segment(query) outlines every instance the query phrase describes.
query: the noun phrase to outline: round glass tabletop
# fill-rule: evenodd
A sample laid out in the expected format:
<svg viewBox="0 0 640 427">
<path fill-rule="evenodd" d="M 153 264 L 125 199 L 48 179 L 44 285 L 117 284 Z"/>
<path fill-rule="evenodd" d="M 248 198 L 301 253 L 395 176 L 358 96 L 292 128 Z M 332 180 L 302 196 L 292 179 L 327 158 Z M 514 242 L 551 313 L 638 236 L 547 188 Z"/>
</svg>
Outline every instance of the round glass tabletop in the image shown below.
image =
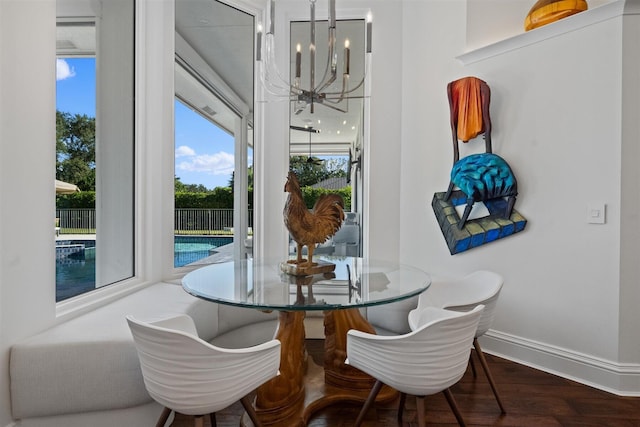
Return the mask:
<svg viewBox="0 0 640 427">
<path fill-rule="evenodd" d="M 183 288 L 189 293 L 197 297 L 219 303 L 268 310 L 292 311 L 299 310 L 332 310 L 386 304 L 418 295 L 429 287 L 431 280 L 428 274 L 414 267 L 389 262 L 368 260 L 364 258 L 316 256 L 313 261 L 336 264 L 333 272 L 305 276 L 295 276 L 283 272 L 281 268 L 282 261 L 266 261 L 260 262 L 250 259 L 214 264 L 203 267 L 186 274 L 182 280 Z"/>
</svg>

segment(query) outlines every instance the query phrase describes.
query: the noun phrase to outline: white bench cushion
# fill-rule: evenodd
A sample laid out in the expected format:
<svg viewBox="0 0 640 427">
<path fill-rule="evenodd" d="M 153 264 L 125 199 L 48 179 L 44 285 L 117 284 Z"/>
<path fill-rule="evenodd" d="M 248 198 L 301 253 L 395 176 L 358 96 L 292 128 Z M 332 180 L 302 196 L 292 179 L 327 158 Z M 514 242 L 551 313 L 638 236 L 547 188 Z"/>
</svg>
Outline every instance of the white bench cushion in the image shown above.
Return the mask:
<svg viewBox="0 0 640 427">
<path fill-rule="evenodd" d="M 217 304 L 210 303 L 187 294 L 179 285 L 158 283 L 112 303 L 59 325 L 14 345 L 11 350 L 10 369 L 12 411 L 14 418 L 24 418 L 132 407 L 151 401 L 144 387 L 136 350 L 125 317 L 129 313 L 148 320 L 184 313 L 193 317 L 203 338 L 209 340 L 217 335 Z"/>
</svg>

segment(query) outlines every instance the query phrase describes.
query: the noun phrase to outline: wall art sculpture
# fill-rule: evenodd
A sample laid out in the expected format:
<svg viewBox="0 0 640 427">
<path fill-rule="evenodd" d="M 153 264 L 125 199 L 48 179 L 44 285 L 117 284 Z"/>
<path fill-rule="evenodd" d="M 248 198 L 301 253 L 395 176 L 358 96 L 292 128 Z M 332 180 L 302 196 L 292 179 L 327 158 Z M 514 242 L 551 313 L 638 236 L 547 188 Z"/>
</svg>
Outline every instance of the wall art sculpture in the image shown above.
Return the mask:
<svg viewBox="0 0 640 427">
<path fill-rule="evenodd" d="M 514 209 L 518 191 L 517 180 L 508 163 L 501 157 L 493 152 L 491 138 L 491 121 L 489 112 L 490 96 L 490 89 L 486 82 L 476 77 L 466 77 L 449 83 L 447 87 L 450 109 L 450 121 L 453 141 L 454 161 L 447 191 L 435 193 L 431 203 L 451 255 L 515 234 L 524 229 L 527 220 Z M 467 143 L 483 133 L 485 144 L 485 152 L 461 157 L 460 142 Z M 479 206 L 486 211 L 486 215 L 470 219 L 471 211 Z"/>
</svg>

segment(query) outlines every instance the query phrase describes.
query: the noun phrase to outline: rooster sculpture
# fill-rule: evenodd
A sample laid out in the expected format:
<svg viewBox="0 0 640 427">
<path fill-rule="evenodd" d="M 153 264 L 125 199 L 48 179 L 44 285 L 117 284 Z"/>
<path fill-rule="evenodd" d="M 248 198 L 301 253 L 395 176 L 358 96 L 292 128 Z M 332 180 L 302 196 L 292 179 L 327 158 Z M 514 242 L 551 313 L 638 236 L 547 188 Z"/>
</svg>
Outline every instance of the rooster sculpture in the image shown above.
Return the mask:
<svg viewBox="0 0 640 427">
<path fill-rule="evenodd" d="M 283 212 L 285 225 L 289 231 L 293 239 L 297 244 L 297 259 L 287 261 L 302 267 L 311 267 L 317 265 L 312 259 L 316 244 L 323 243 L 335 234 L 341 226 L 344 219 L 344 202 L 341 196 L 336 194 L 326 194 L 319 197 L 311 211 L 305 205 L 297 176 L 294 172 L 289 172 L 284 191 L 289 193 Z M 308 259 L 302 259 L 302 247 L 307 245 L 308 253 Z"/>
</svg>

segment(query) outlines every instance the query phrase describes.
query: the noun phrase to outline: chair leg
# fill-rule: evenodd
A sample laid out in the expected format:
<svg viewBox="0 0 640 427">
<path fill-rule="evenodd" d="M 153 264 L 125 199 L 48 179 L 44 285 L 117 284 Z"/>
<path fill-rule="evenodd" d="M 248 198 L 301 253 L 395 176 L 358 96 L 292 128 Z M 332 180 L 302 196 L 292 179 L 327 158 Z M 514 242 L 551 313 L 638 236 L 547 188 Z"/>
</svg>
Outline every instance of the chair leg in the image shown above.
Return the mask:
<svg viewBox="0 0 640 427">
<path fill-rule="evenodd" d="M 500 408 L 502 413 L 506 415 L 506 411 L 502 402 L 499 396 L 495 383 L 491 374 L 489 370 L 488 364 L 482 350 L 480 346 L 477 338 L 475 338 L 473 343 L 477 354 L 484 371 L 486 375 L 494 395 Z"/>
<path fill-rule="evenodd" d="M 463 215 L 460 220 L 458 224 L 458 229 L 463 229 L 466 222 L 468 218 L 474 203 L 472 198 L 468 200 L 464 210 Z"/>
<path fill-rule="evenodd" d="M 416 396 L 416 406 L 418 418 L 418 427 L 426 427 L 426 409 L 425 411 L 426 400 L 424 396 Z"/>
<path fill-rule="evenodd" d="M 241 399 L 241 402 L 249 417 L 253 423 L 255 427 L 260 427 L 263 425 L 262 424 L 258 418 L 254 408 L 248 396 L 246 396 Z"/>
<path fill-rule="evenodd" d="M 354 427 L 359 427 L 361 424 L 367 411 L 373 403 L 383 384 L 381 381 L 377 380 L 373 387 L 362 408 L 354 425 Z"/>
<path fill-rule="evenodd" d="M 398 409 L 397 420 L 399 425 L 403 424 L 402 423 L 402 419 L 405 401 L 406 399 L 406 393 L 401 393 L 400 395 Z"/>
<path fill-rule="evenodd" d="M 458 422 L 459 426 L 464 427 L 466 425 L 462 416 L 459 410 L 455 400 L 449 388 L 448 388 L 444 390 L 443 389 L 443 393 Z"/>
<path fill-rule="evenodd" d="M 454 187 L 454 183 L 451 181 L 450 181 L 447 192 L 446 193 L 444 199 L 446 201 L 448 201 L 450 197 Z"/>
<path fill-rule="evenodd" d="M 204 420 L 204 416 L 200 415 L 194 417 L 194 426 L 197 427 L 205 427 Z"/>
<path fill-rule="evenodd" d="M 508 201 L 506 213 L 506 219 L 510 219 L 515 203 L 516 200 L 516 196 L 515 195 L 513 196 L 509 196 Z"/>
<path fill-rule="evenodd" d="M 470 366 L 472 370 L 473 376 L 475 378 L 477 377 L 477 373 L 474 360 L 473 359 L 472 354 L 470 354 L 469 361 Z"/>
<path fill-rule="evenodd" d="M 214 413 L 210 413 L 209 416 L 211 427 L 217 427 L 217 423 L 215 411 Z"/>
<path fill-rule="evenodd" d="M 166 407 L 164 407 L 162 412 L 156 424 L 156 427 L 164 427 L 166 422 L 170 415 L 172 411 L 172 410 Z"/>
</svg>

